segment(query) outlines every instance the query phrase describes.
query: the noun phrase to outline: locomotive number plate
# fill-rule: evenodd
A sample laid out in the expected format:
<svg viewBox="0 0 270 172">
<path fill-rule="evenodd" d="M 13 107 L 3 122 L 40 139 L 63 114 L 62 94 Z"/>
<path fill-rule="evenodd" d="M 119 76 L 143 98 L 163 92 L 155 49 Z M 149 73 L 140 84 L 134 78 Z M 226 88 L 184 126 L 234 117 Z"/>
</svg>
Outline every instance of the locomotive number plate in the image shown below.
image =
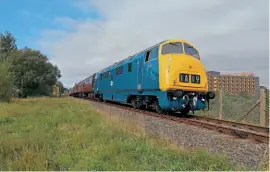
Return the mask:
<svg viewBox="0 0 270 172">
<path fill-rule="evenodd" d="M 189 76 L 190 75 L 186 74 L 181 73 L 180 76 L 180 82 L 183 82 L 188 83 L 189 81 Z"/>
<path fill-rule="evenodd" d="M 191 75 L 191 81 L 189 75 L 190 74 L 187 74 L 181 73 L 180 76 L 179 80 L 181 81 L 179 82 L 190 83 L 190 82 L 196 84 L 200 84 L 200 75 Z"/>
<path fill-rule="evenodd" d="M 200 84 L 200 76 L 198 75 L 191 75 L 191 83 Z"/>
</svg>

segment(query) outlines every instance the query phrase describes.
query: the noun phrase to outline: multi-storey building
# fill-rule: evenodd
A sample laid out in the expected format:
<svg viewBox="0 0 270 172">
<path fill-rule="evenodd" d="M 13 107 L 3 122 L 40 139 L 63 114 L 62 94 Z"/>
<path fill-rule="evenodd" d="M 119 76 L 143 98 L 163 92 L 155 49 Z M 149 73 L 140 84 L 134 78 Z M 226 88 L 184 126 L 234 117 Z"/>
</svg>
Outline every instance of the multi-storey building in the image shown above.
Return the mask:
<svg viewBox="0 0 270 172">
<path fill-rule="evenodd" d="M 213 71 L 209 71 L 207 72 L 208 78 L 208 84 L 209 90 L 214 91 L 220 90 L 220 89 L 224 90 L 233 95 L 236 95 L 242 92 L 248 93 L 250 95 L 255 96 L 259 96 L 260 92 L 259 81 L 259 77 L 255 77 L 254 74 L 250 73 L 244 73 L 224 74 L 220 74 L 220 72 Z"/>
</svg>

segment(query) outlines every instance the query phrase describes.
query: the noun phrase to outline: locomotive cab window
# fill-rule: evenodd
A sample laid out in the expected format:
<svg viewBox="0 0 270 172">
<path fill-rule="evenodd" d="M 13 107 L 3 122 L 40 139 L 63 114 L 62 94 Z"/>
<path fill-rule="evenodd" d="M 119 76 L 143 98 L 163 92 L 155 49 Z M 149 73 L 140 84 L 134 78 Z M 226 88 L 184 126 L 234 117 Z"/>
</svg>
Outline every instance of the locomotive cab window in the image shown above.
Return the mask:
<svg viewBox="0 0 270 172">
<path fill-rule="evenodd" d="M 149 61 L 149 59 L 150 51 L 147 51 L 145 55 L 145 62 Z"/>
<path fill-rule="evenodd" d="M 156 59 L 158 56 L 158 49 L 159 51 L 158 47 L 155 47 L 149 51 L 147 51 L 145 58 L 145 62 Z"/>
<path fill-rule="evenodd" d="M 163 45 L 161 52 L 162 55 L 169 54 L 182 54 L 183 52 L 183 47 L 181 42 L 174 42 L 170 43 Z"/>
<path fill-rule="evenodd" d="M 152 49 L 149 56 L 149 61 L 157 58 L 158 56 L 158 47 L 156 47 Z"/>
<path fill-rule="evenodd" d="M 196 49 L 189 45 L 185 43 L 184 44 L 185 55 L 186 54 L 193 56 L 195 58 L 200 59 L 199 54 Z"/>
</svg>

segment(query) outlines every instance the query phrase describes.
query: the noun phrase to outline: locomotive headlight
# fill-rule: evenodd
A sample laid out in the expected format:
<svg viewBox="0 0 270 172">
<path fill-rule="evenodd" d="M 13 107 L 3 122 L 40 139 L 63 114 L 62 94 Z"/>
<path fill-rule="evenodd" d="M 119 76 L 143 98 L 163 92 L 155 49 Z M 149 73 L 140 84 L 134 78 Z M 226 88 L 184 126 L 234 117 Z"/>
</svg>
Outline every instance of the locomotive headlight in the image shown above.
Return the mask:
<svg viewBox="0 0 270 172">
<path fill-rule="evenodd" d="M 183 90 L 176 90 L 178 91 L 174 91 L 174 96 L 177 97 L 182 97 L 184 93 Z"/>
<path fill-rule="evenodd" d="M 206 95 L 208 99 L 214 99 L 215 97 L 215 93 L 210 91 L 209 93 L 208 91 Z"/>
</svg>

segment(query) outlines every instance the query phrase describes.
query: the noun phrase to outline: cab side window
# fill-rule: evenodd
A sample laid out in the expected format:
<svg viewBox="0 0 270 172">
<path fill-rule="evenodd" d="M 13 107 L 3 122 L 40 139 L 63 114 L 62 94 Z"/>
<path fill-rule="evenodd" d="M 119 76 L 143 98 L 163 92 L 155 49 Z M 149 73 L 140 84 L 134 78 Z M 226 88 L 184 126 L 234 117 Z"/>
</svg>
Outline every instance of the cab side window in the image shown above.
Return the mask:
<svg viewBox="0 0 270 172">
<path fill-rule="evenodd" d="M 149 51 L 146 52 L 145 61 L 145 62 L 158 58 L 158 52 L 159 48 L 157 47 L 155 47 Z"/>
<path fill-rule="evenodd" d="M 149 60 L 152 60 L 157 58 L 158 56 L 158 47 L 155 47 L 155 48 L 151 50 L 149 57 Z"/>
</svg>

